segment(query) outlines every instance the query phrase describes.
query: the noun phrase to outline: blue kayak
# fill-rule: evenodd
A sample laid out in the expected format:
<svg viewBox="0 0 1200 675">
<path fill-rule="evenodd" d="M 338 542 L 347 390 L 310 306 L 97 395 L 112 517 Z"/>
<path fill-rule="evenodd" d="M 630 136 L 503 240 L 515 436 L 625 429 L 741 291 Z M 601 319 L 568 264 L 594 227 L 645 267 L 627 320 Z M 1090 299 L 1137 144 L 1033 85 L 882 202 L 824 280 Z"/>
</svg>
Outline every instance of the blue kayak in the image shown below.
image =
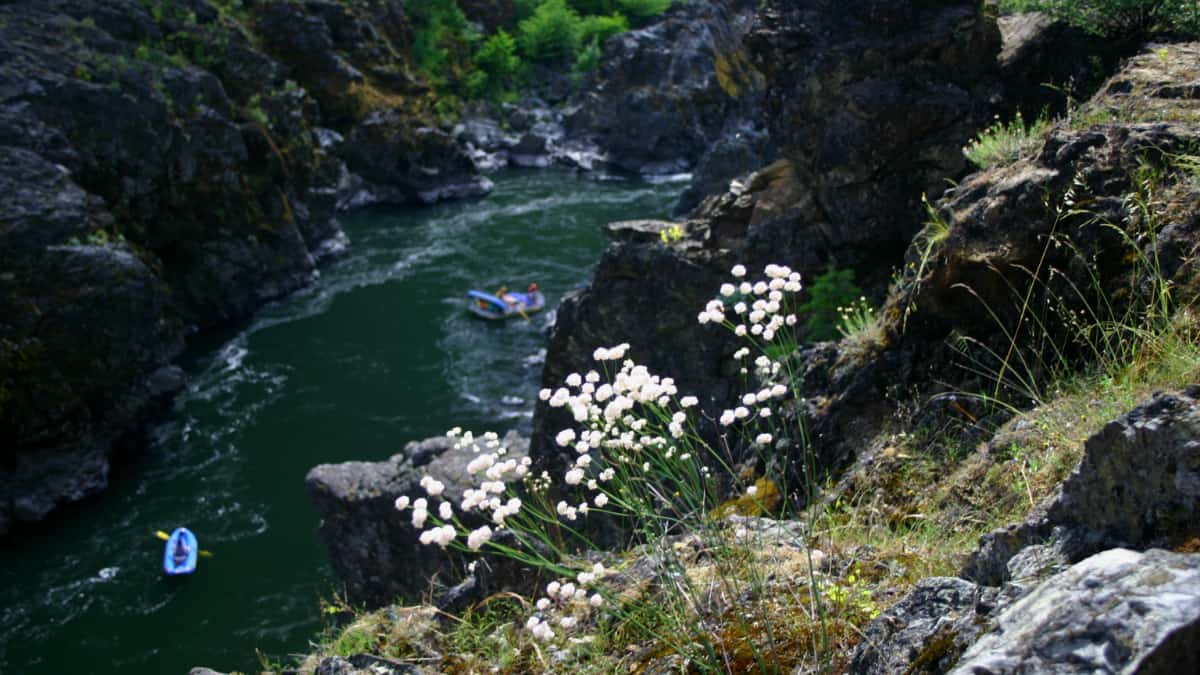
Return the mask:
<svg viewBox="0 0 1200 675">
<path fill-rule="evenodd" d="M 168 575 L 181 575 L 193 573 L 196 569 L 198 554 L 198 543 L 194 534 L 186 528 L 177 528 L 170 536 L 166 543 L 163 561 L 164 572 Z"/>
</svg>

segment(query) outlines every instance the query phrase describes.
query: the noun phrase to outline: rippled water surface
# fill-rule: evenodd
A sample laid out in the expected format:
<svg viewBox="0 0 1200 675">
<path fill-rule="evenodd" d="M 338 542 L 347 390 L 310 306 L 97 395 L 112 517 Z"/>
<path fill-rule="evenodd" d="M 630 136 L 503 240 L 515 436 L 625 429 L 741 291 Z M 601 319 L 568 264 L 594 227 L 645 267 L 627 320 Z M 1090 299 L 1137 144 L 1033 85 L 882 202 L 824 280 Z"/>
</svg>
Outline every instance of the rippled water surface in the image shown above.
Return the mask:
<svg viewBox="0 0 1200 675">
<path fill-rule="evenodd" d="M 117 467 L 109 493 L 63 513 L 44 528 L 0 539 L 0 673 L 42 674 L 83 673 L 185 673 L 192 665 L 257 672 L 256 649 L 275 660 L 304 651 L 321 630 L 318 603 L 337 588 L 316 535 L 317 518 L 304 493 L 303 476 L 314 464 L 355 459 L 380 461 L 409 441 L 437 434 L 457 424 L 476 429 L 528 428 L 549 315 L 498 323 L 481 321 L 465 313 L 463 295 L 468 288 L 522 287 L 537 280 L 553 308 L 563 293 L 586 279 L 605 242 L 598 225 L 611 220 L 667 215 L 682 184 L 590 180 L 552 171 L 497 175 L 495 192 L 485 200 L 419 209 L 366 210 L 342 218 L 354 245 L 348 256 L 324 268 L 317 284 L 265 309 L 242 331 L 211 338 L 186 359 L 191 381 L 168 420 L 154 430 L 155 447 Z M 196 575 L 166 579 L 161 572 L 162 545 L 153 533 L 182 525 L 192 528 L 213 557 L 201 559 Z"/>
</svg>

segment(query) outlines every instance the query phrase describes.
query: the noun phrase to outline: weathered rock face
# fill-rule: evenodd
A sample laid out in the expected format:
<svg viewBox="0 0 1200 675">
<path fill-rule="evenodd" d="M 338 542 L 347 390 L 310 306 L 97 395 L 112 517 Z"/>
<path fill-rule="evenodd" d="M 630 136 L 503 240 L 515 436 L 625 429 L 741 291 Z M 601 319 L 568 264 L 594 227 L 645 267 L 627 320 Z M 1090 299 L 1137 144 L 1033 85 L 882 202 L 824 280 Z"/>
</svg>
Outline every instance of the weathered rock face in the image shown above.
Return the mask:
<svg viewBox="0 0 1200 675">
<path fill-rule="evenodd" d="M 252 53 L 245 36 L 228 26 L 203 2 L 197 12 L 174 7 L 154 18 L 137 2 L 46 1 L 0 7 L 0 169 L 5 218 L 0 230 L 0 304 L 0 393 L 0 531 L 10 517 L 30 521 L 44 516 L 58 501 L 79 499 L 104 487 L 112 444 L 139 425 L 156 399 L 181 383 L 178 372 L 161 369 L 179 353 L 186 324 L 209 325 L 245 316 L 264 301 L 307 283 L 326 242 L 341 236 L 322 179 L 326 157 L 316 149 L 308 127 L 313 112 L 302 92 L 285 92 L 269 79 L 258 83 L 260 116 L 246 116 L 247 101 L 234 98 L 213 73 L 159 51 L 169 35 L 202 43 L 220 33 L 232 46 L 228 53 Z"/>
<path fill-rule="evenodd" d="M 850 665 L 853 672 L 1020 672 L 1192 672 L 1198 659 L 1191 641 L 1200 629 L 1200 596 L 1193 584 L 1200 567 L 1200 556 L 1152 549 L 1143 554 L 1132 551 L 1162 546 L 1191 548 L 1197 533 L 1196 514 L 1200 501 L 1200 392 L 1193 388 L 1184 393 L 1160 394 L 1109 424 L 1087 441 L 1083 458 L 1057 492 L 1033 510 L 1026 522 L 985 535 L 965 566 L 964 579 L 926 579 L 868 627 Z M 1004 428 L 992 443 L 1013 438 Z"/>
<path fill-rule="evenodd" d="M 1138 45 L 1124 45 L 1089 34 L 1081 29 L 1042 13 L 1030 12 L 998 18 L 998 25 L 1001 31 L 1003 47 L 998 58 L 999 76 L 1004 89 L 1004 108 L 1020 110 L 1026 120 L 1031 121 L 1044 112 L 1057 115 L 1065 112 L 1070 98 L 1081 98 L 1099 83 L 1093 80 L 1115 69 L 1119 58 L 1130 55 L 1129 49 Z"/>
<path fill-rule="evenodd" d="M 454 131 L 481 172 L 505 166 L 533 167 L 562 166 L 586 170 L 611 169 L 653 175 L 692 171 L 693 183 L 674 209 L 681 214 L 693 209 L 706 194 L 725 190 L 730 180 L 767 163 L 777 156 L 761 121 L 762 79 L 750 64 L 742 40 L 749 29 L 757 3 L 746 0 L 693 0 L 678 4 L 649 26 L 612 37 L 606 42 L 599 67 L 587 76 L 582 88 L 573 92 L 562 72 L 539 73 L 538 95 L 496 107 L 482 106 L 468 112 Z"/>
<path fill-rule="evenodd" d="M 181 379 L 178 371 L 166 367 L 182 349 L 184 332 L 244 318 L 261 304 L 310 282 L 319 260 L 346 247 L 335 215 L 337 207 L 376 201 L 425 202 L 480 193 L 489 188 L 449 135 L 429 127 L 430 92 L 409 73 L 410 28 L 399 0 L 349 4 L 321 1 L 248 3 L 234 12 L 204 0 L 148 6 L 135 0 L 39 0 L 0 6 L 0 200 L 5 215 L 0 230 L 0 523 L 40 518 L 58 501 L 78 499 L 105 487 L 111 446 L 132 432 Z M 336 133 L 366 120 L 337 144 Z M 351 160 L 352 176 L 334 151 Z"/>
<path fill-rule="evenodd" d="M 1011 578 L 1029 576 L 1052 564 L 1073 563 L 1101 550 L 1118 546 L 1138 549 L 1176 544 L 1200 533 L 1197 518 L 1200 507 L 1200 400 L 1200 389 L 1176 394 L 1160 394 L 1109 425 L 1086 441 L 1084 458 L 1055 494 L 1033 511 L 1025 522 L 986 535 L 965 565 L 963 576 L 983 584 L 997 585 Z"/>
<path fill-rule="evenodd" d="M 631 357 L 658 373 L 676 378 L 682 393 L 704 393 L 710 412 L 731 403 L 734 343 L 727 331 L 697 324 L 695 316 L 737 262 L 759 271 L 766 263 L 786 263 L 810 279 L 830 265 L 855 268 L 864 287 L 882 289 L 918 225 L 920 193 L 962 170 L 961 145 L 973 132 L 988 104 L 970 86 L 986 72 L 998 48 L 994 25 L 987 23 L 977 3 L 923 4 L 883 1 L 850 19 L 832 3 L 802 3 L 801 8 L 783 9 L 767 3 L 747 40 L 755 62 L 766 75 L 771 142 L 780 147 L 785 158 L 732 185 L 728 192 L 708 198 L 689 218 L 681 241 L 665 245 L 654 237 L 626 237 L 622 226 L 612 226 L 615 242 L 603 256 L 590 287 L 563 300 L 543 375 L 544 386 L 556 387 L 569 372 L 588 370 L 593 349 L 629 341 Z M 534 455 L 554 455 L 550 437 L 569 422 L 542 404 L 535 415 Z M 878 392 L 867 395 L 880 403 Z"/>
<path fill-rule="evenodd" d="M 400 0 L 348 4 L 328 0 L 272 1 L 258 8 L 256 27 L 269 51 L 284 62 L 286 74 L 307 88 L 319 104 L 324 125 L 340 132 L 345 138 L 330 149 L 345 161 L 355 178 L 347 180 L 340 198 L 344 205 L 432 203 L 441 200 L 483 195 L 491 190 L 492 183 L 478 174 L 470 158 L 450 134 L 438 128 L 432 113 L 433 91 L 416 77 L 408 58 L 413 40 L 412 27 Z"/>
<path fill-rule="evenodd" d="M 711 144 L 739 125 L 747 126 L 758 111 L 760 78 L 749 63 L 742 41 L 758 2 L 751 0 L 714 0 L 676 4 L 662 19 L 649 26 L 610 38 L 605 44 L 601 65 L 586 90 L 571 99 L 565 127 L 572 136 L 586 135 L 606 153 L 610 162 L 627 171 L 653 174 L 686 171 L 695 165 Z"/>
<path fill-rule="evenodd" d="M 439 437 L 407 444 L 403 452 L 382 463 L 353 462 L 316 466 L 306 477 L 307 490 L 322 518 L 320 536 L 327 546 L 334 570 L 345 585 L 346 597 L 351 603 L 379 607 L 401 598 L 415 600 L 431 593 L 435 579 L 446 586 L 463 576 L 464 557 L 417 541 L 421 530 L 412 526 L 412 511 L 398 511 L 393 504 L 399 495 L 425 496 L 419 482 L 423 474 L 431 476 L 446 484 L 444 499 L 457 506 L 465 490 L 477 487 L 475 477 L 468 473 L 467 466 L 475 456 L 470 449 L 456 448 L 454 439 Z M 513 434 L 503 438 L 507 458 L 519 459 L 527 454 L 528 441 Z M 467 514 L 463 522 L 472 522 Z"/>
<path fill-rule="evenodd" d="M 1200 555 L 1151 550 L 1142 554 L 1124 549 L 1112 549 L 1092 556 L 1044 582 L 997 615 L 994 627 L 964 653 L 953 673 L 1008 672 L 1077 672 L 1182 673 L 1200 670 L 1200 656 L 1195 648 L 1200 635 Z"/>
<path fill-rule="evenodd" d="M 759 13 L 748 41 L 755 63 L 768 80 L 765 109 L 772 140 L 792 163 L 800 183 L 809 188 L 831 231 L 851 230 L 869 235 L 871 247 L 906 246 L 921 219 L 921 193 L 939 194 L 947 177 L 959 175 L 967 168 L 960 147 L 981 125 L 998 91 L 988 84 L 1001 39 L 995 24 L 977 2 L 914 2 L 907 0 L 875 0 L 859 4 L 852 13 L 832 0 L 812 0 L 804 2 L 768 2 Z"/>
<path fill-rule="evenodd" d="M 868 625 L 848 667 L 848 671 L 862 675 L 904 672 L 946 672 L 985 629 L 984 621 L 994 610 L 1001 591 L 953 577 L 930 577 L 919 582 L 909 594 Z"/>
<path fill-rule="evenodd" d="M 1158 259 L 1159 270 L 1174 286 L 1175 299 L 1186 302 L 1196 295 L 1197 270 L 1191 255 L 1200 225 L 1197 188 L 1173 158 L 1200 142 L 1193 120 L 1200 114 L 1200 97 L 1176 90 L 1171 83 L 1199 77 L 1200 44 L 1178 44 L 1165 51 L 1166 58 L 1148 52 L 1130 61 L 1077 115 L 1109 122 L 1078 128 L 1065 124 L 1054 127 L 1035 156 L 969 176 L 946 195 L 940 206 L 941 236 L 928 229 L 908 256 L 912 269 L 889 301 L 888 314 L 904 318 L 905 341 L 939 340 L 952 330 L 983 337 L 995 333 L 998 325 L 1014 326 L 1020 309 L 1011 288 L 1026 289 L 1034 272 L 1042 279 L 1070 280 L 1088 298 L 1099 294 L 1111 299 L 1134 298 L 1147 287 L 1153 273 L 1143 261 Z M 1035 285 L 1040 297 L 1063 292 L 1046 280 Z M 1047 246 L 1048 237 L 1071 245 Z M 1128 241 L 1138 241 L 1141 248 L 1130 248 Z"/>
<path fill-rule="evenodd" d="M 1116 672 L 1161 673 L 1194 672 L 1200 663 L 1194 645 L 1200 633 L 1200 594 L 1195 583 L 1200 572 L 1200 556 L 1153 549 L 1142 553 L 1116 547 L 1099 553 L 1057 573 L 1031 581 L 1028 585 L 991 588 L 954 578 L 931 578 L 921 581 L 912 592 L 868 626 L 849 666 L 850 672 L 879 674 L 901 672 L 942 673 L 1054 672 L 1071 673 Z"/>
</svg>

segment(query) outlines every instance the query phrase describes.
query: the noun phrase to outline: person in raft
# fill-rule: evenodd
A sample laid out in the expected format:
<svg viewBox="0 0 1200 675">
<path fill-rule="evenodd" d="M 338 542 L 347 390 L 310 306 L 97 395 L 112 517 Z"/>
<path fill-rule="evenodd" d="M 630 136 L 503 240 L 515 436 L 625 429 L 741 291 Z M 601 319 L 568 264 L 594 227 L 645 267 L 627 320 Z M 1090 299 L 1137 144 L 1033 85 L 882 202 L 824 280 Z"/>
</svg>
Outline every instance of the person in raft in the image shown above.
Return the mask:
<svg viewBox="0 0 1200 675">
<path fill-rule="evenodd" d="M 190 550 L 186 542 L 181 536 L 177 541 L 173 555 L 174 560 L 177 565 L 181 564 L 189 557 Z"/>
</svg>

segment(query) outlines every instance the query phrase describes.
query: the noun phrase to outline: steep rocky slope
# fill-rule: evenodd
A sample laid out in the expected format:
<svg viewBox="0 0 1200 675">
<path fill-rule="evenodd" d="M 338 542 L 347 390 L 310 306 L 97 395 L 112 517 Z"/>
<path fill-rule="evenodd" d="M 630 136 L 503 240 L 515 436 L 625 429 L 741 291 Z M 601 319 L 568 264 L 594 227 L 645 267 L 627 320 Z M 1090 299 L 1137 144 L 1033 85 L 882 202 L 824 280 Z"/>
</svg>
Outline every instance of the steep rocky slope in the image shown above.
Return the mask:
<svg viewBox="0 0 1200 675">
<path fill-rule="evenodd" d="M 796 602 L 770 603 L 773 640 L 779 640 L 812 585 L 828 593 L 827 610 L 842 612 L 820 622 L 841 641 L 826 658 L 855 672 L 1190 672 L 1200 612 L 1196 594 L 1197 406 L 1194 316 L 1200 204 L 1196 157 L 1200 45 L 1177 43 L 1148 46 L 1107 81 L 1096 96 L 1047 131 L 1034 153 L 965 177 L 926 209 L 911 202 L 909 240 L 873 330 L 846 341 L 805 345 L 791 357 L 803 383 L 787 414 L 802 418 L 818 469 L 831 481 L 812 521 L 794 523 L 793 548 L 821 545 L 821 555 L 773 557 L 773 546 L 758 545 L 745 558 L 768 558 L 767 594 L 797 592 Z M 681 391 L 701 393 L 717 411 L 732 394 L 732 342 L 695 328 L 695 317 L 735 261 L 780 261 L 811 270 L 813 251 L 799 247 L 805 212 L 845 195 L 884 195 L 897 184 L 857 185 L 851 172 L 800 180 L 813 156 L 793 149 L 794 156 L 757 172 L 711 200 L 686 224 L 678 242 L 659 238 L 670 223 L 636 220 L 607 226 L 613 241 L 590 288 L 563 304 L 545 384 L 556 387 L 568 372 L 586 370 L 593 347 L 629 341 L 633 357 L 679 379 Z M 470 656 L 445 656 L 436 618 L 422 610 L 393 608 L 366 620 L 376 631 L 398 630 L 396 669 L 418 668 L 402 660 L 443 654 L 445 667 L 470 669 Z M 600 662 L 666 673 L 684 662 L 665 645 L 603 656 L 563 649 L 549 666 L 530 637 L 504 642 L 519 668 L 587 667 Z M 1113 386 L 1104 351 L 1149 330 L 1180 339 L 1182 363 L 1158 364 L 1165 342 L 1122 356 L 1130 366 Z M 659 563 L 655 550 L 626 553 L 610 582 L 615 593 L 662 601 L 638 573 Z M 705 579 L 716 554 L 685 532 L 667 543 L 678 556 L 671 575 Z M 846 226 L 829 232 L 853 265 L 867 260 L 867 235 Z M 567 426 L 542 410 L 533 452 L 552 461 L 550 433 Z M 704 624 L 723 614 L 699 607 L 697 622 L 726 640 L 735 623 Z M 975 545 L 956 548 L 943 541 L 998 525 Z M 721 524 L 740 536 L 757 527 L 736 516 Z M 356 672 L 353 663 L 331 658 L 323 664 L 337 672 Z M 928 566 L 956 576 L 913 577 Z M 850 539 L 863 520 L 873 524 L 866 537 Z M 1083 384 L 1060 379 L 1064 369 L 1078 374 Z M 799 639 L 818 643 L 811 623 Z M 793 28 L 781 25 L 769 35 L 786 36 Z M 782 136 L 803 124 L 777 125 Z M 802 473 L 802 457 L 784 455 Z M 956 161 L 942 149 L 943 167 Z M 784 650 L 798 664 L 808 657 Z M 945 559 L 921 560 L 934 550 Z M 1020 377 L 998 374 L 1020 367 Z"/>
<path fill-rule="evenodd" d="M 687 220 L 682 240 L 667 246 L 658 241 L 657 230 L 668 226 L 612 227 L 614 241 L 599 263 L 590 287 L 564 300 L 548 352 L 542 382 L 554 388 L 571 372 L 587 370 L 594 347 L 631 342 L 631 356 L 654 371 L 677 377 L 681 391 L 704 392 L 709 411 L 726 407 L 732 392 L 726 380 L 733 341 L 697 325 L 695 316 L 736 262 L 759 269 L 768 262 L 787 264 L 811 279 L 829 266 L 854 268 L 863 286 L 881 290 L 921 221 L 920 197 L 966 169 L 960 148 L 986 118 L 993 89 L 985 76 L 993 71 L 1000 40 L 994 21 L 985 17 L 976 3 L 878 2 L 852 16 L 837 12 L 826 2 L 766 4 L 747 40 L 754 61 L 766 77 L 767 118 L 773 142 L 784 158 L 725 193 L 709 197 Z M 536 411 L 533 455 L 553 451 L 549 440 L 564 422 L 542 403 Z"/>
<path fill-rule="evenodd" d="M 76 500 L 105 487 L 110 450 L 138 430 L 142 422 L 183 380 L 171 364 L 189 332 L 242 318 L 264 303 L 310 281 L 320 260 L 346 246 L 334 212 L 339 203 L 376 201 L 415 202 L 479 193 L 488 187 L 449 136 L 428 125 L 429 95 L 407 70 L 405 17 L 399 2 L 255 2 L 235 11 L 205 0 L 176 3 L 75 0 L 43 0 L 0 5 L 0 203 L 0 533 L 13 520 L 39 520 L 60 501 Z M 336 151 L 329 141 L 340 135 L 326 126 L 350 136 Z"/>
</svg>

